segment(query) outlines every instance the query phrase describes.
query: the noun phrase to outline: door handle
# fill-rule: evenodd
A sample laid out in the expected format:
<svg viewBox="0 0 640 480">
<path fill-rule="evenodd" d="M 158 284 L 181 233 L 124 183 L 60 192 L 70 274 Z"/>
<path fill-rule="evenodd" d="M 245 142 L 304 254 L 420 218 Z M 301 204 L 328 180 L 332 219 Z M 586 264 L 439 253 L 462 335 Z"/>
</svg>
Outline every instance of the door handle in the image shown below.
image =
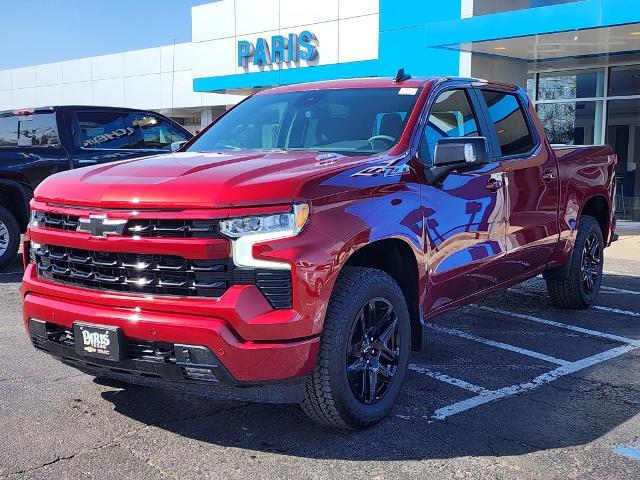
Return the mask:
<svg viewBox="0 0 640 480">
<path fill-rule="evenodd" d="M 493 178 L 489 180 L 488 180 L 485 186 L 485 188 L 491 192 L 495 192 L 503 187 L 503 182 L 500 180 Z"/>
<path fill-rule="evenodd" d="M 550 182 L 556 179 L 556 175 L 554 172 L 550 171 L 546 171 L 541 175 L 541 179 L 545 182 Z"/>
</svg>

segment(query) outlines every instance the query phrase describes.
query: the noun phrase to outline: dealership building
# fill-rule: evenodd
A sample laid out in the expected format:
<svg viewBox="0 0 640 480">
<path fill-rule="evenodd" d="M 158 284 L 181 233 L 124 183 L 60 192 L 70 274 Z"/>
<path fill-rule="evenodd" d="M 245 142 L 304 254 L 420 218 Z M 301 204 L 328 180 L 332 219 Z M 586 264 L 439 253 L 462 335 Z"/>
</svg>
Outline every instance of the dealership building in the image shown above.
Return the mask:
<svg viewBox="0 0 640 480">
<path fill-rule="evenodd" d="M 540 114 L 552 142 L 576 144 L 612 144 L 620 159 L 617 169 L 618 211 L 640 209 L 640 62 L 640 0 L 328 0 L 316 1 L 284 0 L 219 0 L 192 7 L 192 38 L 191 42 L 0 71 L 0 111 L 49 105 L 80 104 L 119 106 L 152 109 L 171 116 L 195 132 L 216 116 L 252 92 L 269 86 L 328 79 L 393 75 L 401 67 L 413 76 L 440 75 L 468 76 L 513 82 L 525 88 Z"/>
</svg>

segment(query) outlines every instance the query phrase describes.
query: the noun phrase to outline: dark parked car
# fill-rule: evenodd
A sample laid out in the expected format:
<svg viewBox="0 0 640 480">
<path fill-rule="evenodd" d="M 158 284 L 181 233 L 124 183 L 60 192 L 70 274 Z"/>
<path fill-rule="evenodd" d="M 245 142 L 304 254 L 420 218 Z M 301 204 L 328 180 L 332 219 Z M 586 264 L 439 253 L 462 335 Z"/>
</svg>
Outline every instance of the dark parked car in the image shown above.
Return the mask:
<svg viewBox="0 0 640 480">
<path fill-rule="evenodd" d="M 134 109 L 88 106 L 61 106 L 28 110 L 0 112 L 0 270 L 8 265 L 15 257 L 18 249 L 20 234 L 26 230 L 29 217 L 29 202 L 36 186 L 49 175 L 65 170 L 118 160 L 147 156 L 151 154 L 170 151 L 173 144 L 191 139 L 192 134 L 175 122 L 157 113 Z"/>
</svg>

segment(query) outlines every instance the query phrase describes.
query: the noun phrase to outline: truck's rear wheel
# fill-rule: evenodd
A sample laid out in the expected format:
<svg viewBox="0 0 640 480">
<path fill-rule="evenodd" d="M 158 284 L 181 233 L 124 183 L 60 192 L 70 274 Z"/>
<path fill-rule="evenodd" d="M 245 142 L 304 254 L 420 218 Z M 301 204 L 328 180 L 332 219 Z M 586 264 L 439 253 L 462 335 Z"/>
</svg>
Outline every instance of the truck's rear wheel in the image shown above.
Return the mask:
<svg viewBox="0 0 640 480">
<path fill-rule="evenodd" d="M 337 281 L 327 311 L 316 368 L 306 382 L 306 395 L 301 407 L 309 417 L 317 423 L 336 428 L 363 428 L 382 420 L 391 409 L 398 395 L 405 376 L 410 348 L 410 337 L 411 333 L 408 309 L 400 286 L 387 274 L 377 269 L 367 268 L 345 267 Z"/>
<path fill-rule="evenodd" d="M 548 290 L 552 303 L 563 308 L 578 309 L 584 309 L 593 304 L 597 295 L 602 281 L 603 265 L 604 261 L 603 252 L 604 245 L 602 232 L 596 219 L 590 216 L 582 216 L 580 220 L 576 242 L 571 256 L 568 277 L 562 280 L 552 279 L 546 280 Z"/>
<path fill-rule="evenodd" d="M 0 271 L 2 270 L 15 260 L 19 246 L 20 240 L 20 232 L 18 224 L 13 215 L 6 209 L 0 206 Z"/>
</svg>

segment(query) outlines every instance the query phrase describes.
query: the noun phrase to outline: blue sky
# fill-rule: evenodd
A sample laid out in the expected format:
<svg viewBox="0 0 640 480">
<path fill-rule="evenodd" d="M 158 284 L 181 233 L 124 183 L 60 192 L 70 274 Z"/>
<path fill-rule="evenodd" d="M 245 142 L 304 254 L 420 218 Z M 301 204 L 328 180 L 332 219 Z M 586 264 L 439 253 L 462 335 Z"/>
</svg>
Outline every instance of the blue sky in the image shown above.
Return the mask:
<svg viewBox="0 0 640 480">
<path fill-rule="evenodd" d="M 171 44 L 174 40 L 178 43 L 191 40 L 191 6 L 208 3 L 212 0 L 1 0 L 0 57 L 0 69 L 4 69 L 138 49 Z"/>
</svg>

